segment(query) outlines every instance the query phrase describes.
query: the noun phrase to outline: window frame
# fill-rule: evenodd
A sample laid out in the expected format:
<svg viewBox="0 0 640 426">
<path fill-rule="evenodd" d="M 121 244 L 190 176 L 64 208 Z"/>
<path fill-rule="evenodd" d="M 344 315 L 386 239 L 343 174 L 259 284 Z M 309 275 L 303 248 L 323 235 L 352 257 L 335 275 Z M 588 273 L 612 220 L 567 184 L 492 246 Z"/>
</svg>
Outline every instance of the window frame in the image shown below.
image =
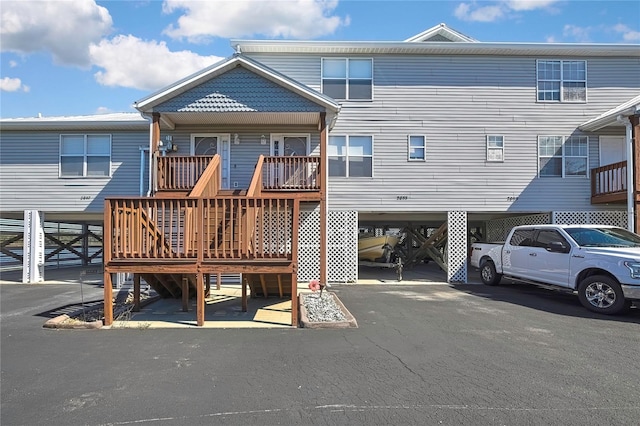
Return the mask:
<svg viewBox="0 0 640 426">
<path fill-rule="evenodd" d="M 59 135 L 58 177 L 62 179 L 108 179 L 112 177 L 112 158 L 113 136 L 112 134 L 102 133 L 87 133 L 81 134 L 77 133 L 65 133 Z M 62 159 L 65 157 L 80 157 L 80 154 L 64 154 L 63 150 L 64 137 L 83 137 L 82 170 L 82 175 L 63 175 L 63 163 Z M 108 154 L 88 154 L 88 141 L 91 136 L 108 137 L 109 141 L 109 150 Z M 108 175 L 88 175 L 88 158 L 93 158 L 98 157 L 103 158 L 108 157 Z"/>
<path fill-rule="evenodd" d="M 344 134 L 337 134 L 333 135 L 329 135 L 328 146 L 331 144 L 331 138 L 338 137 L 345 137 L 345 155 L 330 155 L 328 152 L 327 158 L 328 164 L 332 158 L 345 158 L 345 175 L 332 175 L 329 166 L 328 175 L 329 177 L 338 178 L 350 178 L 354 179 L 363 178 L 370 178 L 374 177 L 374 135 L 366 135 L 356 134 L 352 135 Z M 371 155 L 353 156 L 349 155 L 350 139 L 353 137 L 368 137 L 371 141 Z M 350 176 L 350 163 L 349 159 L 352 157 L 357 158 L 371 158 L 371 176 Z"/>
<path fill-rule="evenodd" d="M 588 79 L 587 60 L 570 60 L 548 59 L 536 59 L 536 102 L 545 103 L 588 103 L 588 88 L 587 83 Z M 565 100 L 564 95 L 565 83 L 584 83 L 584 99 L 576 100 Z M 544 63 L 558 63 L 560 75 L 558 79 L 541 79 L 539 75 L 540 71 L 540 65 Z M 559 91 L 558 99 L 541 99 L 540 96 L 541 92 L 546 92 L 548 90 L 540 91 L 540 82 L 557 82 L 559 85 L 558 91 Z M 569 63 L 580 63 L 584 64 L 584 80 L 574 79 L 565 76 L 565 64 Z"/>
<path fill-rule="evenodd" d="M 505 160 L 504 156 L 505 144 L 505 140 L 504 136 L 500 135 L 486 135 L 486 161 L 493 163 L 503 163 Z M 491 138 L 500 138 L 501 142 L 501 147 L 490 146 Z M 490 158 L 490 151 L 500 151 L 500 158 L 496 159 Z"/>
<path fill-rule="evenodd" d="M 409 134 L 407 137 L 407 161 L 412 162 L 426 162 L 426 135 Z M 411 153 L 412 155 L 412 148 L 422 148 L 422 158 L 412 158 Z M 411 142 L 412 142 L 411 138 L 422 138 L 422 147 L 416 147 L 412 146 Z"/>
<path fill-rule="evenodd" d="M 321 85 L 320 92 L 337 100 L 341 100 L 357 102 L 369 102 L 374 100 L 374 77 L 373 79 L 374 62 L 373 58 L 362 57 L 364 58 L 356 57 L 323 57 L 321 60 Z M 370 80 L 371 95 L 370 98 L 350 98 L 350 81 L 354 80 Z M 351 61 L 370 61 L 370 67 L 371 77 L 367 79 L 351 77 L 349 75 L 349 65 Z M 343 60 L 345 63 L 345 78 L 325 77 L 325 60 Z M 330 81 L 345 80 L 345 98 L 335 97 L 325 93 L 325 80 Z"/>
<path fill-rule="evenodd" d="M 550 135 L 539 135 L 537 142 L 537 158 L 538 178 L 575 178 L 588 179 L 590 178 L 589 167 L 589 136 L 585 135 L 568 136 Z M 562 138 L 561 146 L 562 156 L 552 155 L 541 155 L 540 150 L 541 145 L 540 144 L 542 138 Z M 542 169 L 540 163 L 541 158 L 560 158 L 562 167 L 561 170 L 561 175 L 541 175 Z M 586 166 L 584 175 L 577 175 L 567 174 L 566 160 L 570 158 L 584 158 L 585 160 Z M 576 139 L 585 140 L 586 155 L 570 155 L 566 153 L 566 142 L 572 139 Z"/>
</svg>

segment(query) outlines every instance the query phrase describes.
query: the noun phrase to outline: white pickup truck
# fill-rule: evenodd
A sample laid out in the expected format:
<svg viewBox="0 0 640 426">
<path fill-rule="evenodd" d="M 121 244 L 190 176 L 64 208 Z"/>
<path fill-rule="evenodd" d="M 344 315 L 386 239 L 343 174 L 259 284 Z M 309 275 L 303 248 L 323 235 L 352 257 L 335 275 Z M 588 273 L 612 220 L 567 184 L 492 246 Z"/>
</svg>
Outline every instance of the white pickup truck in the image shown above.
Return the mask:
<svg viewBox="0 0 640 426">
<path fill-rule="evenodd" d="M 622 228 L 597 225 L 535 225 L 513 227 L 504 244 L 482 243 L 473 243 L 471 250 L 471 265 L 479 269 L 482 282 L 487 285 L 498 285 L 502 277 L 535 284 L 576 291 L 583 306 L 594 312 L 605 314 L 617 314 L 627 311 L 631 306 L 633 300 L 640 300 L 640 236 Z"/>
</svg>

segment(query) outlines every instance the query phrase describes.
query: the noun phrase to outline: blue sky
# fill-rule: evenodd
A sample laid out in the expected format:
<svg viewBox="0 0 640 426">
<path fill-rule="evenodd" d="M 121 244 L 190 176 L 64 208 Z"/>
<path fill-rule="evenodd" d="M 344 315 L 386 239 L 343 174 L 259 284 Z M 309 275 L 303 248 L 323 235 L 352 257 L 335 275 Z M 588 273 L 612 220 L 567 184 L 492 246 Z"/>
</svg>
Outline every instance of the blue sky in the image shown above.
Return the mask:
<svg viewBox="0 0 640 426">
<path fill-rule="evenodd" d="M 620 43 L 640 45 L 640 2 L 636 0 L 602 1 L 553 0 L 439 1 L 291 0 L 233 0 L 229 1 L 159 0 L 98 1 L 90 0 L 11 1 L 0 0 L 0 117 L 68 116 L 115 112 L 133 112 L 132 103 L 160 88 L 232 54 L 229 39 L 364 40 L 402 41 L 442 22 L 470 37 L 487 42 L 582 43 Z"/>
</svg>

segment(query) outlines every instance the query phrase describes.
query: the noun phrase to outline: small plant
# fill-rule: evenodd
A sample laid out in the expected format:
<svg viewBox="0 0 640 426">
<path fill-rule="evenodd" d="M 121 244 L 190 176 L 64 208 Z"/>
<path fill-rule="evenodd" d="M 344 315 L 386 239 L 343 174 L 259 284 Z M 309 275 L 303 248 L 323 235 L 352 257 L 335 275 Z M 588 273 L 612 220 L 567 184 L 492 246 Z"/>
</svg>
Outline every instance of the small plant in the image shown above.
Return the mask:
<svg viewBox="0 0 640 426">
<path fill-rule="evenodd" d="M 317 280 L 316 281 L 315 279 L 310 281 L 309 285 L 309 289 L 314 292 L 318 291 L 319 290 L 320 292 L 318 297 L 320 298 L 322 297 L 322 293 L 326 285 L 321 283 Z"/>
</svg>

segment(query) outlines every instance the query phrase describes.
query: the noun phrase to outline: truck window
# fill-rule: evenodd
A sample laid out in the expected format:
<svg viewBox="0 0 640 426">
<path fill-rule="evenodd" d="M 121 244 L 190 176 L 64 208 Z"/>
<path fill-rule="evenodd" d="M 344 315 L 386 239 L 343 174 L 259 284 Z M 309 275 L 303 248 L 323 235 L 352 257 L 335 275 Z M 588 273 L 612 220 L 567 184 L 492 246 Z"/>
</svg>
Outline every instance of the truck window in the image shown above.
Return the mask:
<svg viewBox="0 0 640 426">
<path fill-rule="evenodd" d="M 510 245 L 515 246 L 533 246 L 533 236 L 534 230 L 525 229 L 521 230 L 515 230 L 509 242 Z"/>
<path fill-rule="evenodd" d="M 535 247 L 548 248 L 551 242 L 559 242 L 565 247 L 569 247 L 569 245 L 565 238 L 556 231 L 554 230 L 540 230 L 536 238 Z"/>
</svg>

